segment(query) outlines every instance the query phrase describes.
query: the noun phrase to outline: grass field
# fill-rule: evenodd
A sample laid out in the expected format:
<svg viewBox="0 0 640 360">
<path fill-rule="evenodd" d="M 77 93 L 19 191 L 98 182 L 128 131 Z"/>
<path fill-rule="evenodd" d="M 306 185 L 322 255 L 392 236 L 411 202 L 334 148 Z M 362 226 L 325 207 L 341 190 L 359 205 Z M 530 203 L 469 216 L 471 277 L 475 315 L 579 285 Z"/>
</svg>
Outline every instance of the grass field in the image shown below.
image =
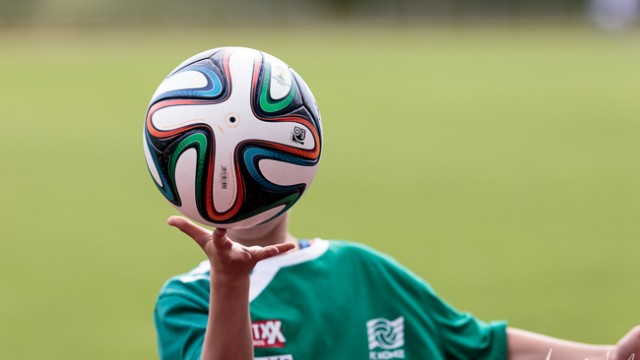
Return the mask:
<svg viewBox="0 0 640 360">
<path fill-rule="evenodd" d="M 314 185 L 293 210 L 292 230 L 299 237 L 340 238 L 363 242 L 387 252 L 425 278 L 451 303 L 484 319 L 506 319 L 514 326 L 586 342 L 612 343 L 640 319 L 639 257 L 640 243 L 640 41 L 637 34 L 604 34 L 581 28 L 507 28 L 337 27 L 322 26 L 302 28 L 219 28 L 1 29 L 0 34 L 0 147 L 2 169 L 0 173 L 0 359 L 143 359 L 156 357 L 152 314 L 156 293 L 169 276 L 192 268 L 203 257 L 195 245 L 163 223 L 174 211 L 154 187 L 142 154 L 141 133 L 147 102 L 161 79 L 184 58 L 207 48 L 230 44 L 256 47 L 277 55 L 295 68 L 313 89 L 323 114 L 325 141 L 323 161 Z"/>
</svg>

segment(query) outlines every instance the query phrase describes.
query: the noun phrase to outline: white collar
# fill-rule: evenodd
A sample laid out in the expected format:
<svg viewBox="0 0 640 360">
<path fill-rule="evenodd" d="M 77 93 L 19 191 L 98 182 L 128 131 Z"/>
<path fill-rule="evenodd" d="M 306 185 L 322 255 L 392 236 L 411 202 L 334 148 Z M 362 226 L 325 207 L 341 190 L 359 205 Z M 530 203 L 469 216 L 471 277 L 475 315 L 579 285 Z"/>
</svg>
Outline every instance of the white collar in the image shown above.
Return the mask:
<svg viewBox="0 0 640 360">
<path fill-rule="evenodd" d="M 258 263 L 251 274 L 250 279 L 249 301 L 252 301 L 259 296 L 262 291 L 267 287 L 281 268 L 291 266 L 316 259 L 326 252 L 329 246 L 329 242 L 321 239 L 313 239 L 313 245 L 298 251 L 293 251 L 264 260 Z"/>
</svg>

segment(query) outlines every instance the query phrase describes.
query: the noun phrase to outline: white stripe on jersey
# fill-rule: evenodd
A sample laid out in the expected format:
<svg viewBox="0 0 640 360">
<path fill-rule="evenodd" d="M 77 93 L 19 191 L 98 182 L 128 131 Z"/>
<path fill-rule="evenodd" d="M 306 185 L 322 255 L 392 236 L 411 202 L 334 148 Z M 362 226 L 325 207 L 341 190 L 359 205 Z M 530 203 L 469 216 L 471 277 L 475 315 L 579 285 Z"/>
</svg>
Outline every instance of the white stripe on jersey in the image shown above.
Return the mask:
<svg viewBox="0 0 640 360">
<path fill-rule="evenodd" d="M 329 246 L 329 242 L 321 239 L 313 239 L 313 245 L 299 251 L 287 253 L 264 260 L 258 263 L 251 274 L 251 278 L 249 294 L 249 302 L 253 301 L 269 284 L 281 268 L 290 266 L 316 259 L 326 252 Z"/>
<path fill-rule="evenodd" d="M 290 252 L 264 260 L 258 263 L 251 274 L 250 279 L 249 302 L 253 301 L 269 284 L 281 268 L 290 266 L 313 260 L 325 253 L 329 246 L 329 242 L 321 239 L 314 239 L 311 246 L 305 248 L 299 251 Z M 201 280 L 209 280 L 210 263 L 207 259 L 199 264 L 197 268 L 184 275 L 180 276 L 179 280 L 186 283 Z"/>
</svg>

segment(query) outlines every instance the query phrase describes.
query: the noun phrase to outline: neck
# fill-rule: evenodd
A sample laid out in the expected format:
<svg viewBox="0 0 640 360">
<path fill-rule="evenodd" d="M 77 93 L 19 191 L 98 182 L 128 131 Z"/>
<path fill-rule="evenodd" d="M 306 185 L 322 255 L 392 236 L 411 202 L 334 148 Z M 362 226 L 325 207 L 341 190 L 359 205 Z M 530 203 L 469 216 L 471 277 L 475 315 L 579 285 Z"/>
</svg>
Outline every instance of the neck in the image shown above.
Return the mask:
<svg viewBox="0 0 640 360">
<path fill-rule="evenodd" d="M 263 224 L 247 229 L 230 229 L 227 234 L 230 239 L 245 246 L 265 246 L 284 243 L 287 242 L 297 242 L 296 238 L 291 235 L 288 231 L 288 213 L 285 213 L 277 218 Z"/>
</svg>

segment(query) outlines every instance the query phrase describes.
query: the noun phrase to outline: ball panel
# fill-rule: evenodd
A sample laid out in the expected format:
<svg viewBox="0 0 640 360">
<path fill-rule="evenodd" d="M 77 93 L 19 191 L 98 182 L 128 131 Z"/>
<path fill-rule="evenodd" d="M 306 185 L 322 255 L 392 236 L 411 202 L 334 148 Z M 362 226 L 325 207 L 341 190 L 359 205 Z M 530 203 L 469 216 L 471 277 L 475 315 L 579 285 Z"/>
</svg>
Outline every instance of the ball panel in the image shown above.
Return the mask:
<svg viewBox="0 0 640 360">
<path fill-rule="evenodd" d="M 265 61 L 263 69 L 264 73 L 262 79 L 262 89 L 260 92 L 260 100 L 259 104 L 261 110 L 268 114 L 273 114 L 288 108 L 296 98 L 297 90 L 295 83 L 291 81 L 291 73 L 288 68 L 281 62 Z M 271 96 L 275 92 L 277 96 Z"/>
<path fill-rule="evenodd" d="M 284 205 L 280 205 L 275 207 L 256 214 L 245 219 L 240 221 L 221 224 L 211 223 L 212 226 L 217 227 L 232 228 L 236 229 L 241 228 L 249 228 L 266 222 L 280 215 L 285 212 L 288 208 Z"/>
<path fill-rule="evenodd" d="M 157 186 L 162 186 L 162 182 L 157 168 L 154 160 L 152 157 L 151 152 L 149 148 L 149 141 L 146 132 L 143 132 L 143 141 L 144 153 L 148 169 L 153 179 Z"/>
<path fill-rule="evenodd" d="M 185 103 L 177 101 L 172 103 L 165 103 L 166 106 L 159 108 L 152 112 L 151 121 L 154 129 L 163 132 L 169 132 L 173 130 L 184 129 L 193 125 L 208 125 L 206 117 L 208 117 L 209 113 L 207 105 L 202 105 L 198 103 L 193 103 L 191 102 Z"/>
<path fill-rule="evenodd" d="M 291 73 L 289 67 L 283 68 L 280 64 L 279 69 L 274 70 L 271 62 L 264 59 L 262 68 L 256 82 L 252 94 L 256 95 L 252 103 L 256 112 L 264 117 L 268 117 L 276 115 L 283 115 L 289 113 L 296 108 L 302 105 L 301 100 L 297 86 L 295 82 L 291 80 Z M 280 98 L 272 98 L 270 90 L 272 86 L 272 82 L 274 82 L 274 87 L 278 88 L 278 81 L 285 84 L 284 88 L 289 87 L 289 92 Z M 285 83 L 283 78 L 289 78 L 289 84 Z M 271 56 L 266 54 L 264 56 Z M 283 79 L 279 79 L 281 76 Z"/>
<path fill-rule="evenodd" d="M 308 186 L 314 177 L 317 170 L 317 164 L 313 166 L 303 166 L 286 162 L 268 159 L 266 159 L 259 161 L 258 168 L 265 180 L 281 186 L 290 186 L 302 184 Z"/>
<path fill-rule="evenodd" d="M 265 148 L 252 146 L 247 148 L 244 152 L 244 162 L 251 178 L 259 183 L 263 187 L 274 192 L 283 191 L 297 191 L 299 186 L 303 186 L 303 190 L 311 181 L 295 181 L 293 180 L 287 181 L 283 179 L 292 179 L 300 177 L 313 176 L 317 169 L 317 161 L 303 159 L 283 152 Z M 275 181 L 269 181 L 269 178 L 282 178 L 283 182 Z M 291 164 L 292 168 L 287 168 L 282 164 Z M 274 166 L 267 170 L 266 167 Z M 284 173 L 290 171 L 290 173 Z M 276 173 L 281 172 L 281 174 Z"/>
<path fill-rule="evenodd" d="M 224 95 L 223 75 L 210 59 L 204 59 L 188 66 L 170 75 L 162 82 L 152 98 L 152 103 L 165 99 L 176 98 L 216 99 Z"/>
<path fill-rule="evenodd" d="M 302 77 L 300 77 L 292 68 L 291 71 L 296 81 L 301 89 L 301 93 L 303 104 L 309 119 L 313 120 L 315 127 L 319 130 L 318 133 L 320 137 L 322 134 L 322 124 L 321 117 L 318 105 L 316 100 L 311 90 Z"/>
<path fill-rule="evenodd" d="M 155 182 L 156 186 L 166 199 L 173 204 L 175 204 L 176 197 L 170 182 L 168 178 L 167 165 L 162 152 L 155 147 L 151 140 L 148 133 L 145 132 L 145 139 L 150 156 L 147 159 L 147 165 L 153 177 L 154 172 L 158 175 L 159 181 Z"/>
<path fill-rule="evenodd" d="M 214 57 L 216 53 L 226 48 L 212 48 L 214 49 L 207 50 L 192 56 L 181 63 L 175 68 L 171 72 L 169 76 L 189 65 L 201 60 Z"/>
<path fill-rule="evenodd" d="M 206 180 L 206 175 L 208 139 L 206 135 L 200 132 L 192 132 L 182 136 L 180 140 L 176 141 L 172 144 L 171 155 L 168 168 L 168 176 L 176 191 L 176 204 L 181 204 L 185 202 L 195 202 L 197 208 L 203 209 L 203 204 L 201 200 L 204 195 L 203 187 Z M 181 181 L 191 181 L 192 177 L 194 182 L 190 186 L 194 188 L 195 195 L 185 200 L 180 191 L 178 184 Z M 179 170 L 177 164 L 191 159 L 191 157 L 195 157 L 193 161 L 189 163 L 189 167 L 182 166 Z M 189 171 L 189 175 L 184 173 Z"/>
<path fill-rule="evenodd" d="M 293 84 L 290 69 L 285 63 L 270 55 L 265 55 L 265 66 L 270 66 L 269 90 L 268 94 L 270 98 L 276 101 L 281 100 L 292 93 L 296 89 L 292 89 Z"/>
<path fill-rule="evenodd" d="M 184 70 L 175 74 L 170 76 L 162 82 L 152 97 L 154 100 L 160 95 L 178 90 L 193 89 L 200 89 L 205 88 L 208 84 L 208 79 L 203 73 L 194 69 Z"/>
<path fill-rule="evenodd" d="M 200 204 L 198 200 L 202 194 L 198 194 L 198 175 L 196 169 L 198 165 L 198 151 L 194 148 L 189 148 L 178 156 L 173 167 L 175 178 L 175 186 L 179 196 L 182 201 L 179 205 L 174 204 L 183 214 L 196 221 L 207 223 L 206 219 L 202 217 L 198 208 Z"/>
</svg>

